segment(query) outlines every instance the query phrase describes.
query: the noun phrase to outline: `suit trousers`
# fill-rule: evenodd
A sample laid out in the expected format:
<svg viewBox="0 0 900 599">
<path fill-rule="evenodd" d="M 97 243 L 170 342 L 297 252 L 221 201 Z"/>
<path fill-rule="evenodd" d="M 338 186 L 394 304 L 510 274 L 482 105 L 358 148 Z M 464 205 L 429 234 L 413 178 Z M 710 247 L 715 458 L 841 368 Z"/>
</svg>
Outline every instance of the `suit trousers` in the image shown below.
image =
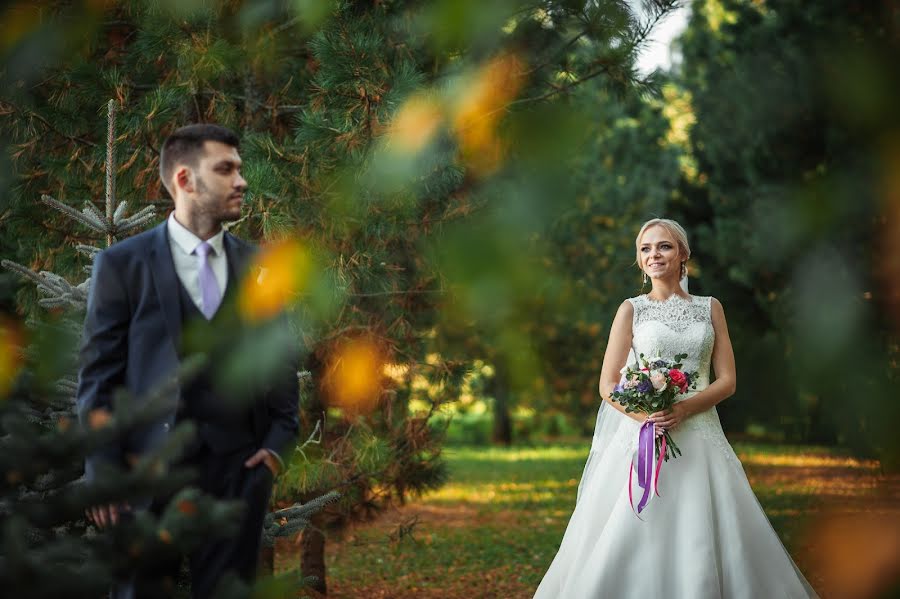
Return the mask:
<svg viewBox="0 0 900 599">
<path fill-rule="evenodd" d="M 256 448 L 245 448 L 226 454 L 215 454 L 204 446 L 182 464 L 197 471 L 196 486 L 205 493 L 222 500 L 238 500 L 245 504 L 236 533 L 228 538 L 213 537 L 206 540 L 188 556 L 193 599 L 205 599 L 213 597 L 216 586 L 226 573 L 233 573 L 246 582 L 251 582 L 255 576 L 260 552 L 262 528 L 272 490 L 274 475 L 264 463 L 248 469 L 243 463 L 256 452 Z M 153 599 L 172 596 L 181 564 L 181 558 L 155 565 L 151 571 L 143 572 L 130 582 L 116 585 L 111 594 L 112 599 Z M 171 498 L 156 498 L 149 509 L 156 514 L 162 514 Z"/>
</svg>

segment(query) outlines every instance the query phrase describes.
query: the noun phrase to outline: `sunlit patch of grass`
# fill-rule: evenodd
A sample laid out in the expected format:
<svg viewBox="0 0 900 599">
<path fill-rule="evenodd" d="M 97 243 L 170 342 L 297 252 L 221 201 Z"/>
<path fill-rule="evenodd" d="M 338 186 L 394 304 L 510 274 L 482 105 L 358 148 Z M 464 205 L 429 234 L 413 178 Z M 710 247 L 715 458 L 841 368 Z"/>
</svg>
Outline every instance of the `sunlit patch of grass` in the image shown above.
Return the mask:
<svg viewBox="0 0 900 599">
<path fill-rule="evenodd" d="M 454 448 L 445 450 L 445 454 L 451 462 L 482 461 L 493 462 L 517 462 L 534 461 L 545 462 L 558 461 L 585 460 L 589 451 L 589 444 L 579 444 L 577 445 L 553 445 L 544 447 L 508 448 L 491 447 L 483 448 Z"/>
<path fill-rule="evenodd" d="M 538 503 L 553 502 L 560 492 L 571 496 L 578 483 L 577 479 L 570 479 L 566 481 L 539 481 L 535 483 L 515 483 L 491 484 L 478 486 L 472 485 L 457 485 L 449 484 L 428 496 L 424 501 L 428 503 L 464 501 L 482 504 L 496 508 L 506 509 L 513 505 L 525 503 Z"/>
<path fill-rule="evenodd" d="M 849 457 L 809 454 L 782 454 L 746 453 L 742 452 L 737 455 L 745 465 L 799 467 L 797 468 L 826 467 L 859 468 L 877 469 L 880 465 L 874 460 L 861 460 Z"/>
</svg>

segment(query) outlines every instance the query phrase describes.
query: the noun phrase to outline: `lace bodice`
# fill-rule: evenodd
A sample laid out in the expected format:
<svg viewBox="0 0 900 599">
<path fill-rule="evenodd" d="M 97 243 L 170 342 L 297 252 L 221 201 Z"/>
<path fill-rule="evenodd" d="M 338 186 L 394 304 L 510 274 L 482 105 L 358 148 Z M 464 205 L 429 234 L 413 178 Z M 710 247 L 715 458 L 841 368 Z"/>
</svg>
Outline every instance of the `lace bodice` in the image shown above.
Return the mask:
<svg viewBox="0 0 900 599">
<path fill-rule="evenodd" d="M 642 295 L 628 300 L 634 307 L 632 327 L 632 354 L 628 363 L 633 363 L 642 352 L 647 357 L 658 356 L 665 359 L 671 359 L 678 354 L 687 353 L 688 357 L 682 362 L 685 370 L 699 373 L 696 387 L 676 400 L 681 402 L 709 386 L 711 360 L 715 336 L 711 318 L 711 297 L 691 296 L 689 301 L 675 294 L 664 301 L 653 301 Z M 716 408 L 714 407 L 686 418 L 673 432 L 677 435 L 681 431 L 694 431 L 710 442 L 737 468 L 741 468 L 741 464 L 723 433 Z M 623 418 L 612 440 L 631 451 L 636 448 L 638 423 L 631 418 Z"/>
<path fill-rule="evenodd" d="M 674 293 L 665 301 L 654 301 L 643 295 L 629 299 L 634 309 L 632 325 L 632 347 L 634 354 L 629 360 L 634 360 L 642 353 L 647 357 L 658 356 L 664 359 L 672 359 L 675 355 L 685 353 L 689 355 L 683 362 L 684 370 L 698 372 L 699 376 L 695 392 L 707 387 L 709 383 L 710 363 L 715 335 L 711 319 L 711 297 L 690 296 L 690 301 Z"/>
</svg>

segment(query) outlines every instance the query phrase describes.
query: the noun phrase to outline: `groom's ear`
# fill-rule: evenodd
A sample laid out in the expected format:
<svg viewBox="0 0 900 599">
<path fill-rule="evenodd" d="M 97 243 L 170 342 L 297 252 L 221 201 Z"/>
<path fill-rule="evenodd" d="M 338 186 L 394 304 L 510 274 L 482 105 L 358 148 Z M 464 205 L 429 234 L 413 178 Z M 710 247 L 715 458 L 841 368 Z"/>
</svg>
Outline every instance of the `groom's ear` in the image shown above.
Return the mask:
<svg viewBox="0 0 900 599">
<path fill-rule="evenodd" d="M 190 167 L 186 165 L 178 165 L 173 175 L 173 179 L 176 189 L 186 193 L 193 193 L 195 189 L 194 173 Z"/>
</svg>

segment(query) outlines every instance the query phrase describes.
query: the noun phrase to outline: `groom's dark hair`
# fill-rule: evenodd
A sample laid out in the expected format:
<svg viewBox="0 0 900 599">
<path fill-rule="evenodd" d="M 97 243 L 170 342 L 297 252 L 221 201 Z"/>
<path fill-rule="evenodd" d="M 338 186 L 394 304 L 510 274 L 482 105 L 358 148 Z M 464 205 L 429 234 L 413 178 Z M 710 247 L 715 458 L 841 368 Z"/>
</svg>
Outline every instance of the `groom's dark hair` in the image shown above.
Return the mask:
<svg viewBox="0 0 900 599">
<path fill-rule="evenodd" d="M 160 176 L 163 184 L 174 199 L 175 195 L 170 187 L 173 170 L 178 163 L 185 163 L 195 167 L 206 141 L 220 142 L 235 148 L 239 148 L 239 138 L 234 132 L 227 128 L 213 124 L 191 124 L 180 128 L 173 132 L 164 142 L 160 154 Z"/>
</svg>

